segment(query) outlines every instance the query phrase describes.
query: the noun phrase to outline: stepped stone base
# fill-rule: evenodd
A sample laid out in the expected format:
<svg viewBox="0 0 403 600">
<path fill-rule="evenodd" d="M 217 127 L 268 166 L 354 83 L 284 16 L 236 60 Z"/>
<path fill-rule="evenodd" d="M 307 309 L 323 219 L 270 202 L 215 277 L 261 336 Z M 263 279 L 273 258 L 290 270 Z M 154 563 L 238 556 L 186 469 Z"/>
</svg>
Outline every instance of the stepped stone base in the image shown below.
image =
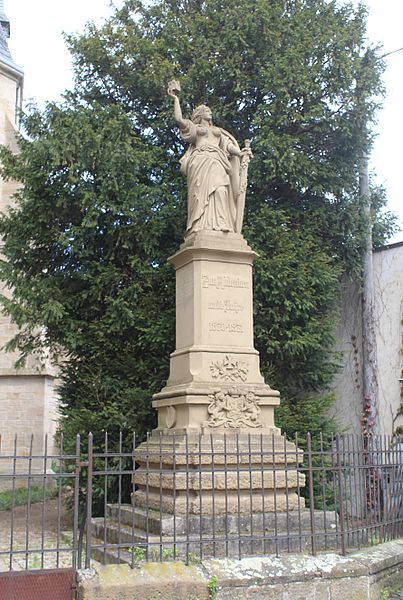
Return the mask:
<svg viewBox="0 0 403 600">
<path fill-rule="evenodd" d="M 93 519 L 93 547 L 93 557 L 105 564 L 125 562 L 131 565 L 135 559 L 161 560 L 174 559 L 186 560 L 189 556 L 191 560 L 209 557 L 230 557 L 280 554 L 290 552 L 299 552 L 311 549 L 311 518 L 308 510 L 280 513 L 231 514 L 217 516 L 173 515 L 126 505 L 107 505 L 107 519 Z M 335 547 L 337 540 L 337 521 L 333 512 L 314 511 L 315 545 L 318 550 Z M 105 540 L 108 545 L 124 546 L 120 550 L 112 547 L 105 550 L 101 548 Z"/>
<path fill-rule="evenodd" d="M 270 511 L 288 511 L 303 507 L 304 500 L 297 495 L 297 489 L 305 485 L 305 476 L 296 470 L 303 457 L 302 452 L 280 435 L 268 435 L 245 433 L 241 429 L 239 433 L 225 433 L 217 431 L 211 434 L 187 435 L 164 435 L 154 432 L 150 438 L 136 450 L 136 461 L 139 466 L 134 475 L 136 506 L 178 514 L 226 515 L 230 513 L 256 513 Z"/>
</svg>

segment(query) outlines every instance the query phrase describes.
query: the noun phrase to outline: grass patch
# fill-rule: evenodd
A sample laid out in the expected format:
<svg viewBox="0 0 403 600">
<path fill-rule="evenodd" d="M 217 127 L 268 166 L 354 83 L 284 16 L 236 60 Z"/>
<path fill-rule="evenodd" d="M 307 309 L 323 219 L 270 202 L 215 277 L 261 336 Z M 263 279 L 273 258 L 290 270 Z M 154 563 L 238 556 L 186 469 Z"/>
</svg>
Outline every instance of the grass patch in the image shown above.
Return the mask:
<svg viewBox="0 0 403 600">
<path fill-rule="evenodd" d="M 29 494 L 28 488 L 19 488 L 14 491 L 10 490 L 6 491 L 0 493 L 0 511 L 8 511 L 12 509 L 13 503 L 15 507 L 27 505 L 29 496 L 30 496 L 30 503 L 32 504 L 49 500 L 57 496 L 57 489 L 53 490 L 45 489 L 45 497 L 44 494 L 43 486 L 32 486 Z M 14 503 L 13 500 L 13 495 L 14 497 Z"/>
</svg>

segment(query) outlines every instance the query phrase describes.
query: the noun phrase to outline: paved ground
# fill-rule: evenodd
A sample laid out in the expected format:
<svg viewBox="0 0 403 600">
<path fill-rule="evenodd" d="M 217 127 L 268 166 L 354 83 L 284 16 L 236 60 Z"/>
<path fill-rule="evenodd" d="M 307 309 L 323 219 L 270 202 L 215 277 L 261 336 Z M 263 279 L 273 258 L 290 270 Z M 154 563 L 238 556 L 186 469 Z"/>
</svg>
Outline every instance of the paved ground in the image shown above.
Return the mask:
<svg viewBox="0 0 403 600">
<path fill-rule="evenodd" d="M 12 518 L 11 511 L 0 511 L 0 571 L 6 571 L 10 569 L 10 558 L 9 551 L 11 543 L 15 552 L 12 562 L 13 570 L 45 568 L 66 567 L 71 567 L 71 519 L 63 505 L 59 514 L 58 500 L 47 501 L 44 511 L 41 503 L 31 504 L 29 516 L 29 530 L 27 535 L 27 506 L 17 507 L 14 512 L 13 535 L 11 540 L 11 526 Z M 62 547 L 67 550 L 58 553 L 54 550 L 58 547 Z M 28 556 L 25 551 L 27 548 L 32 551 Z M 49 551 L 42 554 L 42 548 Z"/>
</svg>

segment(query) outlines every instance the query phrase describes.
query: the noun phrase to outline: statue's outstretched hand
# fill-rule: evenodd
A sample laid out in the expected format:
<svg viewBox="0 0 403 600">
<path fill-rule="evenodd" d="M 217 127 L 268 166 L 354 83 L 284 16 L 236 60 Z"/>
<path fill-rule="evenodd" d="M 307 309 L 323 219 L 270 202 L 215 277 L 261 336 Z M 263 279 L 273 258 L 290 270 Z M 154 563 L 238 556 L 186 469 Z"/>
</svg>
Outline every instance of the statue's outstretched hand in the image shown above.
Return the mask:
<svg viewBox="0 0 403 600">
<path fill-rule="evenodd" d="M 167 94 L 173 98 L 177 98 L 180 91 L 180 85 L 179 81 L 175 80 L 173 80 L 168 83 Z"/>
</svg>

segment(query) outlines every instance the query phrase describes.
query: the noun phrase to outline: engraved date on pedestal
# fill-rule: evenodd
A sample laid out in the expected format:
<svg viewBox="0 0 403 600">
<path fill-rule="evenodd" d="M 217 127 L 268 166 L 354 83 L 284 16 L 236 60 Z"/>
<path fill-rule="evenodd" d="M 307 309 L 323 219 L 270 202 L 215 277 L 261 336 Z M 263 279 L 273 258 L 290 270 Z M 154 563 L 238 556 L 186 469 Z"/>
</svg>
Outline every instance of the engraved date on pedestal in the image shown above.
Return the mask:
<svg viewBox="0 0 403 600">
<path fill-rule="evenodd" d="M 226 356 L 222 361 L 212 362 L 210 365 L 210 370 L 213 378 L 218 379 L 222 379 L 227 382 L 235 381 L 239 380 L 246 381 L 249 368 L 248 363 L 241 361 L 237 361 L 234 357 Z"/>
<path fill-rule="evenodd" d="M 207 425 L 210 427 L 216 427 L 233 428 L 248 427 L 255 428 L 262 427 L 260 420 L 260 414 L 261 412 L 258 399 L 252 391 L 243 393 L 238 390 L 235 389 L 231 390 L 220 390 L 209 396 L 210 402 L 208 409 L 209 419 Z"/>
</svg>

